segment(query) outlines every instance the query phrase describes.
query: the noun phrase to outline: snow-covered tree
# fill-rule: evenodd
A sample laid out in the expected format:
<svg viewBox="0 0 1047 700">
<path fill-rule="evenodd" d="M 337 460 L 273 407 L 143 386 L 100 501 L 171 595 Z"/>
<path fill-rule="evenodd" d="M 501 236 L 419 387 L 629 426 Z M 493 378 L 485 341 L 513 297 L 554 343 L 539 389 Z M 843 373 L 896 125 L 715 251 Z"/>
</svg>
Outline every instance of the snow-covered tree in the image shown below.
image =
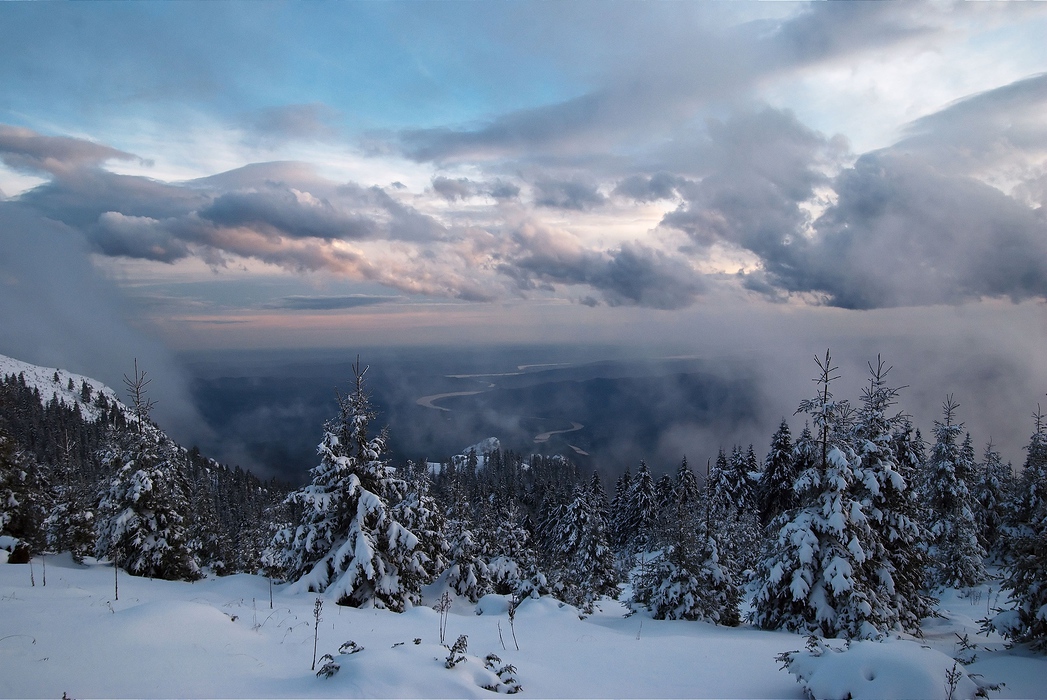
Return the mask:
<svg viewBox="0 0 1047 700">
<path fill-rule="evenodd" d="M 899 390 L 886 385 L 890 368 L 878 357 L 876 366 L 870 364 L 870 382 L 863 392 L 862 403 L 854 427 L 854 442 L 860 461 L 856 490 L 875 536 L 874 541 L 866 546 L 867 561 L 865 565 L 872 582 L 878 581 L 886 598 L 881 619 L 885 628 L 899 624 L 909 633 L 919 633 L 921 619 L 932 613 L 934 600 L 923 592 L 928 563 L 925 547 L 926 534 L 917 515 L 917 497 L 912 480 L 915 475 L 911 454 L 899 455 L 895 448 L 905 443 L 896 440 L 896 434 L 907 429 L 908 421 L 904 414 L 888 412 L 896 402 Z"/>
<path fill-rule="evenodd" d="M 1016 642 L 1028 644 L 1038 650 L 1047 651 L 1047 428 L 1039 409 L 1035 415 L 1036 429 L 1027 448 L 1027 456 L 1018 485 L 1015 504 L 1007 528 L 1010 555 L 1005 571 L 1004 587 L 1010 590 L 1014 608 L 998 615 L 992 622 L 993 627 Z"/>
<path fill-rule="evenodd" d="M 626 546 L 636 551 L 643 551 L 651 542 L 656 520 L 656 506 L 654 482 L 646 462 L 641 460 L 637 473 L 633 479 L 625 509 L 624 531 L 626 539 Z"/>
<path fill-rule="evenodd" d="M 40 466 L 32 459 L 15 448 L 14 441 L 0 429 L 0 533 L 12 536 L 26 543 L 30 550 L 39 550 L 42 544 L 42 525 L 46 515 L 46 482 Z"/>
<path fill-rule="evenodd" d="M 834 401 L 829 386 L 837 376 L 828 351 L 824 359 L 817 358 L 819 391 L 814 398 L 801 402 L 799 410 L 809 414 L 819 440 L 815 465 L 801 474 L 795 484 L 801 507 L 778 517 L 771 526 L 777 534 L 767 540 L 756 578 L 757 586 L 753 601 L 752 621 L 762 628 L 781 629 L 829 637 L 872 638 L 883 635 L 892 624 L 883 602 L 882 583 L 870 573 L 870 555 L 877 544 L 868 518 L 854 492 L 860 476 L 860 459 L 849 443 L 848 422 L 840 420 L 841 402 Z"/>
<path fill-rule="evenodd" d="M 670 508 L 672 525 L 663 551 L 643 574 L 634 581 L 633 603 L 647 605 L 657 619 L 703 620 L 733 626 L 739 624 L 739 604 L 741 592 L 729 569 L 721 563 L 719 538 L 723 533 L 717 530 L 706 508 L 701 508 L 697 500 L 697 481 L 684 460 L 678 471 L 676 481 L 677 500 Z"/>
<path fill-rule="evenodd" d="M 116 474 L 101 493 L 95 550 L 97 556 L 110 558 L 114 563 L 133 575 L 174 580 L 194 580 L 200 577 L 199 565 L 190 546 L 190 508 L 187 479 L 184 473 L 179 449 L 151 425 L 139 425 L 138 432 L 125 434 L 120 442 L 107 454 L 107 462 L 116 468 Z"/>
<path fill-rule="evenodd" d="M 955 411 L 959 406 L 950 395 L 943 404 L 943 421 L 935 421 L 935 444 L 927 466 L 927 498 L 930 521 L 928 529 L 933 547 L 934 581 L 942 586 L 967 587 L 978 585 L 987 577 L 984 565 L 985 551 L 979 542 L 972 497 L 969 488 L 975 469 L 969 437 L 962 443 L 958 442 L 964 426 L 955 422 Z"/>
<path fill-rule="evenodd" d="M 467 519 L 459 518 L 449 518 L 447 522 L 448 564 L 446 571 L 446 581 L 449 587 L 459 595 L 474 602 L 491 591 L 491 586 L 487 562 L 477 537 Z"/>
<path fill-rule="evenodd" d="M 406 484 L 397 477 L 385 458 L 386 432 L 371 437 L 369 427 L 376 416 L 364 387 L 364 373 L 358 361 L 354 366 L 355 386 L 350 395 L 338 397 L 339 416 L 326 424 L 319 450 L 320 464 L 311 470 L 312 483 L 289 494 L 287 504 L 302 513 L 294 532 L 282 531 L 274 538 L 273 546 L 280 550 L 279 558 L 291 579 L 307 590 L 316 592 L 331 591 L 339 604 L 357 607 L 371 606 L 399 611 L 419 600 L 417 584 L 425 574 L 421 553 L 417 552 L 418 538 L 394 518 L 391 506 L 403 498 Z"/>
<path fill-rule="evenodd" d="M 564 601 L 577 607 L 584 614 L 592 614 L 595 603 L 601 596 L 617 596 L 617 576 L 614 563 L 614 556 L 608 541 L 603 521 L 598 512 L 594 496 L 586 485 L 579 485 L 575 490 L 571 501 L 566 507 L 557 532 L 557 559 L 561 570 L 558 579 L 560 593 Z M 646 466 L 641 465 L 641 473 Z"/>
<path fill-rule="evenodd" d="M 784 416 L 778 428 L 772 437 L 771 446 L 764 463 L 764 468 L 757 488 L 761 526 L 765 527 L 779 515 L 793 508 L 795 504 L 795 496 L 793 485 L 798 475 L 789 426 Z"/>
<path fill-rule="evenodd" d="M 409 476 L 406 496 L 393 507 L 392 518 L 416 536 L 418 542 L 414 553 L 421 570 L 415 569 L 410 572 L 410 576 L 417 576 L 419 585 L 426 585 L 445 569 L 447 564 L 448 545 L 444 537 L 444 517 L 440 510 L 439 505 L 431 494 L 431 484 L 427 473 L 423 470 L 413 469 L 413 465 L 409 463 L 406 472 Z"/>
<path fill-rule="evenodd" d="M 608 528 L 611 545 L 619 551 L 626 549 L 630 535 L 627 525 L 627 516 L 629 504 L 629 498 L 632 487 L 632 476 L 628 467 L 617 480 L 615 486 L 615 492 L 609 508 L 608 519 Z"/>
<path fill-rule="evenodd" d="M 984 450 L 982 461 L 977 468 L 977 473 L 973 487 L 975 514 L 979 540 L 986 552 L 998 558 L 1003 554 L 1002 539 L 1004 521 L 1006 514 L 1008 497 L 1012 490 L 1013 480 L 1011 465 L 1003 463 L 1001 456 L 990 439 Z"/>
</svg>

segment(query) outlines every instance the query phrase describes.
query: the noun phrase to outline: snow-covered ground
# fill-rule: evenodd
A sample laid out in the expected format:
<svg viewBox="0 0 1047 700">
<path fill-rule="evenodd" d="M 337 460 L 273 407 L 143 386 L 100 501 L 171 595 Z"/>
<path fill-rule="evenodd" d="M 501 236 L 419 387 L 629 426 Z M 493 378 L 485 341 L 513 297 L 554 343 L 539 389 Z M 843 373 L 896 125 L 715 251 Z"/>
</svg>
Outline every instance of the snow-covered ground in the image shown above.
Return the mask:
<svg viewBox="0 0 1047 700">
<path fill-rule="evenodd" d="M 317 657 L 330 652 L 342 668 L 333 678 L 318 678 L 312 670 L 314 594 L 293 595 L 276 586 L 272 610 L 267 579 L 244 574 L 185 583 L 119 576 L 119 601 L 113 597 L 113 568 L 91 561 L 79 567 L 66 555 L 34 559 L 33 566 L 5 564 L 4 551 L 0 555 L 0 697 L 223 697 L 495 697 L 481 687 L 499 681 L 482 661 L 491 652 L 513 666 L 524 697 L 690 697 L 803 698 L 795 678 L 780 669 L 774 657 L 783 651 L 804 649 L 804 638 L 792 634 L 681 621 L 656 621 L 640 614 L 624 618 L 625 608 L 607 600 L 602 611 L 585 620 L 550 598 L 524 601 L 515 617 L 516 650 L 504 598 L 489 596 L 476 605 L 457 600 L 446 622 L 446 644 L 468 635 L 467 661 L 445 669 L 448 650 L 439 643 L 440 615 L 426 606 L 403 613 L 342 608 L 327 599 L 322 609 Z M 1047 698 L 1047 657 L 1006 649 L 1000 640 L 977 636 L 977 624 L 996 595 L 986 586 L 967 598 L 950 591 L 943 597 L 943 618 L 926 622 L 927 645 L 952 657 L 959 651 L 956 634 L 966 632 L 981 647 L 968 670 L 1007 687 L 991 697 Z M 352 639 L 364 650 L 339 656 L 339 646 Z"/>
<path fill-rule="evenodd" d="M 85 382 L 91 389 L 91 395 L 94 399 L 100 393 L 104 393 L 110 402 L 116 402 L 126 414 L 130 413 L 113 390 L 97 380 L 61 369 L 37 366 L 0 354 L 0 377 L 23 375 L 27 386 L 37 388 L 44 403 L 56 398 L 70 407 L 78 403 L 85 420 L 96 420 L 100 413 L 93 400 L 86 402 L 82 401 L 82 386 Z M 58 381 L 54 381 L 57 373 Z"/>
</svg>

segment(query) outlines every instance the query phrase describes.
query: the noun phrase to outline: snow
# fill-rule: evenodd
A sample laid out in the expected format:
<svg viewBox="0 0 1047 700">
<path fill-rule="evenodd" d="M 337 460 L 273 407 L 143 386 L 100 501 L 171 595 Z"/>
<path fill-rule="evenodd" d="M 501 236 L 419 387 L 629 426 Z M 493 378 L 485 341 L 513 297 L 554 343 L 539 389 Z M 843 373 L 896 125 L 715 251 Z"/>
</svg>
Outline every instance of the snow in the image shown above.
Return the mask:
<svg viewBox="0 0 1047 700">
<path fill-rule="evenodd" d="M 94 420 L 98 418 L 100 411 L 94 404 L 94 400 L 98 393 L 104 393 L 109 401 L 119 403 L 121 412 L 130 417 L 132 412 L 123 405 L 114 391 L 104 384 L 94 379 L 60 369 L 37 366 L 0 354 L 0 377 L 23 375 L 27 386 L 38 388 L 41 398 L 45 403 L 51 400 L 53 395 L 70 407 L 78 403 L 85 419 Z M 92 389 L 92 401 L 85 403 L 81 399 L 81 389 L 84 382 Z M 74 386 L 73 390 L 67 389 L 71 378 Z M 59 383 L 53 381 L 56 371 L 59 376 Z"/>
<path fill-rule="evenodd" d="M 80 567 L 65 554 L 33 559 L 35 586 L 31 586 L 29 565 L 0 564 L 0 697 L 160 697 L 495 697 L 480 686 L 498 681 L 483 659 L 491 652 L 515 667 L 522 697 L 720 697 L 803 698 L 802 687 L 774 660 L 781 652 L 804 648 L 804 636 L 684 621 L 658 621 L 641 612 L 625 618 L 626 609 L 618 602 L 603 598 L 594 614 L 580 621 L 577 610 L 548 597 L 523 600 L 513 622 L 520 650 L 515 648 L 505 597 L 488 594 L 477 604 L 455 599 L 447 624 L 446 644 L 468 635 L 467 661 L 445 669 L 448 650 L 439 642 L 440 615 L 428 607 L 415 607 L 400 615 L 384 610 L 339 607 L 326 595 L 316 657 L 329 653 L 342 668 L 331 679 L 319 678 L 310 669 L 313 652 L 313 605 L 316 595 L 284 586 L 274 586 L 274 607 L 270 610 L 268 580 L 244 574 L 185 583 L 119 575 L 120 600 L 113 600 L 113 568 L 89 558 Z M 1000 637 L 977 635 L 977 622 L 993 599 L 993 590 L 986 587 L 962 593 L 948 590 L 942 597 L 944 618 L 927 621 L 924 641 L 852 644 L 855 656 L 841 655 L 834 670 L 821 669 L 827 683 L 850 684 L 868 668 L 875 668 L 877 697 L 889 697 L 891 679 L 916 683 L 928 669 L 933 649 L 935 664 L 958 653 L 956 632 L 968 632 L 980 648 L 968 671 L 1007 685 L 996 697 L 1047 698 L 1047 658 L 1019 650 L 1006 650 Z M 356 654 L 338 654 L 339 646 L 350 640 L 365 649 Z M 42 586 L 42 567 L 46 562 L 47 586 Z M 436 602 L 429 588 L 426 604 Z"/>
<path fill-rule="evenodd" d="M 955 660 L 939 651 L 906 640 L 889 640 L 882 642 L 862 641 L 854 642 L 845 650 L 827 650 L 822 653 L 799 653 L 788 666 L 813 697 L 826 699 L 883 700 L 918 698 L 926 700 L 948 700 L 974 697 L 979 687 L 964 673 L 960 673 L 950 692 L 947 676 Z M 957 671 L 962 672 L 963 667 L 958 665 Z"/>
</svg>

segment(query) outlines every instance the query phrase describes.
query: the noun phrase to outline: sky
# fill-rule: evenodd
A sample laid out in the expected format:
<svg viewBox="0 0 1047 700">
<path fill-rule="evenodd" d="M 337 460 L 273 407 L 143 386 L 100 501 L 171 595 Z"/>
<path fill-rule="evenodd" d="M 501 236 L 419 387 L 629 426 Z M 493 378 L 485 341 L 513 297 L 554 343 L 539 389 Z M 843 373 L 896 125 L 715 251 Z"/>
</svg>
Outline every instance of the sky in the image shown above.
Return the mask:
<svg viewBox="0 0 1047 700">
<path fill-rule="evenodd" d="M 835 346 L 850 388 L 861 386 L 866 364 L 882 351 L 930 419 L 946 393 L 955 392 L 982 440 L 999 435 L 1017 451 L 1047 388 L 1047 218 L 1047 3 L 892 3 L 522 2 L 357 2 L 2 3 L 0 15 L 0 352 L 110 380 L 141 356 L 175 396 L 178 353 L 184 350 L 522 343 L 603 343 L 704 356 L 753 355 L 797 403 L 815 370 L 812 358 Z"/>
</svg>

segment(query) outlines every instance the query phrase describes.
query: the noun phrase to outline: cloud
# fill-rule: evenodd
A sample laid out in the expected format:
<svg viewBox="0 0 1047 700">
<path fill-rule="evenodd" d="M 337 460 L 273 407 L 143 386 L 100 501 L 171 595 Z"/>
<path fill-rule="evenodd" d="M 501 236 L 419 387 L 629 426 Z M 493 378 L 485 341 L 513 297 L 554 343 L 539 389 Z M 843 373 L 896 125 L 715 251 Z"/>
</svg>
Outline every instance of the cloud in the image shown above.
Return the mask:
<svg viewBox="0 0 1047 700">
<path fill-rule="evenodd" d="M 134 155 L 103 145 L 82 139 L 41 135 L 28 129 L 0 124 L 0 160 L 13 169 L 36 174 L 41 173 L 59 175 L 83 168 L 96 167 L 109 160 L 137 160 Z"/>
<path fill-rule="evenodd" d="M 1001 165 L 1013 168 L 1039 164 L 1047 154 L 1047 125 L 1043 117 L 1047 104 L 1047 73 L 1041 73 L 960 100 L 937 112 L 913 121 L 905 129 L 905 137 L 890 150 L 917 156 L 940 170 L 973 174 Z"/>
<path fill-rule="evenodd" d="M 613 51 L 598 85 L 556 102 L 500 114 L 483 123 L 403 130 L 397 134 L 394 147 L 407 157 L 420 162 L 515 159 L 540 160 L 582 154 L 586 156 L 620 147 L 633 152 L 638 143 L 654 143 L 693 119 L 704 107 L 749 98 L 754 90 L 772 78 L 867 51 L 878 51 L 934 33 L 942 18 L 926 8 L 887 3 L 853 3 L 824 6 L 814 3 L 772 19 L 744 22 L 725 30 L 712 28 L 685 5 L 664 13 L 652 13 L 650 22 L 614 24 L 614 17 L 603 27 L 615 42 L 628 37 L 630 45 L 643 47 L 620 53 Z"/>
<path fill-rule="evenodd" d="M 535 203 L 539 206 L 569 210 L 582 211 L 600 206 L 605 203 L 606 197 L 599 192 L 596 185 L 579 180 L 563 180 L 543 179 L 535 182 Z"/>
<path fill-rule="evenodd" d="M 453 179 L 442 176 L 437 176 L 432 179 L 432 187 L 435 192 L 449 202 L 466 199 L 472 196 L 476 193 L 476 185 L 470 180 L 466 178 Z"/>
<path fill-rule="evenodd" d="M 399 297 L 389 296 L 359 295 L 339 296 L 304 296 L 296 295 L 282 298 L 262 305 L 267 309 L 306 310 L 336 310 L 349 309 L 386 303 L 397 300 Z"/>
<path fill-rule="evenodd" d="M 685 179 L 668 172 L 662 171 L 649 176 L 645 175 L 634 175 L 621 180 L 614 189 L 614 194 L 632 199 L 639 202 L 651 202 L 659 200 L 672 199 L 678 196 L 679 188 L 690 183 Z"/>
<path fill-rule="evenodd" d="M 722 242 L 757 255 L 762 268 L 741 277 L 744 287 L 778 301 L 784 292 L 810 294 L 828 304 L 853 309 L 960 303 L 983 298 L 1047 298 L 1047 222 L 1042 212 L 967 174 L 1012 152 L 1027 153 L 1037 130 L 1026 131 L 1022 146 L 1011 143 L 1016 121 L 1003 116 L 1044 102 L 1044 81 L 1040 77 L 962 101 L 912 125 L 911 135 L 894 147 L 863 155 L 849 167 L 840 167 L 846 156 L 846 144 L 808 129 L 789 112 L 766 108 L 710 123 L 706 140 L 693 150 L 706 170 L 696 182 L 677 188 L 686 201 L 663 218 L 663 225 L 685 231 L 701 248 Z M 961 132 L 977 123 L 976 135 L 943 139 L 931 126 L 942 123 Z M 643 179 L 630 182 L 642 191 Z"/>
<path fill-rule="evenodd" d="M 124 306 L 117 288 L 98 276 L 89 259 L 87 246 L 67 226 L 46 218 L 16 203 L 4 202 L 0 206 L 0 327 L 9 330 L 0 334 L 0 353 L 39 365 L 63 368 L 97 378 L 122 394 L 122 376 L 130 373 L 134 360 L 153 378 L 151 397 L 158 401 L 154 416 L 176 439 L 192 444 L 207 433 L 190 397 L 188 382 L 182 367 L 164 347 L 129 326 L 123 317 Z"/>
<path fill-rule="evenodd" d="M 512 278 L 520 290 L 552 289 L 555 284 L 586 285 L 600 292 L 605 303 L 611 306 L 640 306 L 659 309 L 678 309 L 693 305 L 705 288 L 702 278 L 684 261 L 638 243 L 628 243 L 615 250 L 597 251 L 587 249 L 565 235 L 531 223 L 522 226 L 512 236 L 518 248 L 507 262 L 499 266 L 499 271 Z M 591 295 L 581 302 L 588 306 L 596 305 Z"/>
<path fill-rule="evenodd" d="M 764 258 L 770 277 L 787 290 L 825 293 L 832 305 L 861 309 L 909 305 L 956 304 L 985 297 L 1007 297 L 1014 301 L 1032 298 L 1047 298 L 1047 224 L 1042 215 L 992 187 L 972 178 L 945 174 L 922 162 L 891 151 L 866 155 L 833 182 L 838 200 L 815 224 L 817 235 L 786 256 Z"/>
<path fill-rule="evenodd" d="M 335 138 L 338 132 L 333 125 L 339 117 L 338 111 L 321 103 L 284 105 L 266 108 L 258 111 L 244 119 L 249 137 L 264 143 L 274 145 L 289 141 L 326 141 Z"/>
</svg>

